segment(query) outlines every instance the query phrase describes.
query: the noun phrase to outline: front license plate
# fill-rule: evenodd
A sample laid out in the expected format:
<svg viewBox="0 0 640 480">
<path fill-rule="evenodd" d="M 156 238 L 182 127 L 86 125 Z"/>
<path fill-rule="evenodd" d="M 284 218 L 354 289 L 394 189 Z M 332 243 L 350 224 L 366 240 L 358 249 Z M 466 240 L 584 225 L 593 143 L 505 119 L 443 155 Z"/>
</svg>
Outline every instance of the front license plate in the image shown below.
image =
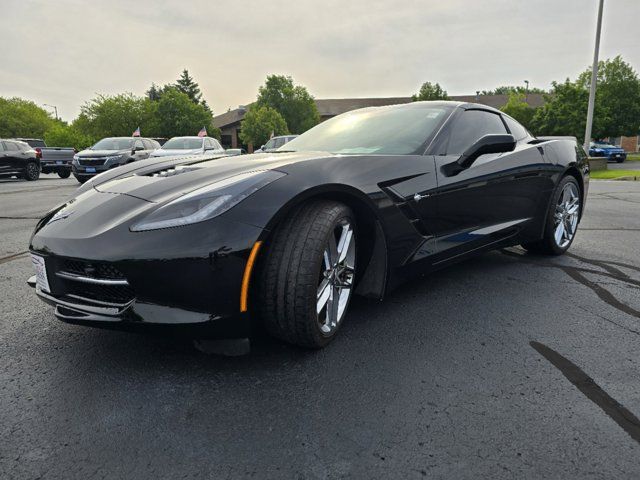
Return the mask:
<svg viewBox="0 0 640 480">
<path fill-rule="evenodd" d="M 61 161 L 58 161 L 54 162 L 58 165 L 60 165 L 64 163 Z"/>
<path fill-rule="evenodd" d="M 39 288 L 43 291 L 50 292 L 50 289 L 46 269 L 45 261 L 43 257 L 37 255 L 31 254 L 31 258 L 36 274 L 36 283 Z"/>
<path fill-rule="evenodd" d="M 95 173 L 96 171 L 97 170 L 93 167 L 86 167 L 85 171 L 89 173 Z"/>
</svg>

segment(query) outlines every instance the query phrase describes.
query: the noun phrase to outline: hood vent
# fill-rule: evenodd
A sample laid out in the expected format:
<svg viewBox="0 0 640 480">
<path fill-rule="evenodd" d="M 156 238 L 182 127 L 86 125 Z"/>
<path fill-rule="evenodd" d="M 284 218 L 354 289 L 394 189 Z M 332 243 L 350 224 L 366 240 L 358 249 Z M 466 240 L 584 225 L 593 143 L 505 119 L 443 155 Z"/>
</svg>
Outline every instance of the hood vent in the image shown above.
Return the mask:
<svg viewBox="0 0 640 480">
<path fill-rule="evenodd" d="M 199 170 L 201 167 L 186 165 L 177 165 L 179 166 L 164 169 L 153 172 L 147 173 L 146 172 L 145 176 L 154 177 L 168 177 L 177 175 L 197 170 Z"/>
</svg>

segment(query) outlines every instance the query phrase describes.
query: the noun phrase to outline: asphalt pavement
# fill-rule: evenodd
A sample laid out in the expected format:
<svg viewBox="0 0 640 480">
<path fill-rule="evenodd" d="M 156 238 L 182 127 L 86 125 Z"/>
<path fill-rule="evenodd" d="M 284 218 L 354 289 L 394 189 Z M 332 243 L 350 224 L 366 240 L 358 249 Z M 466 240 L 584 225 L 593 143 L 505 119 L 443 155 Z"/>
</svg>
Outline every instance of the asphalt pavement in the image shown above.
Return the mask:
<svg viewBox="0 0 640 480">
<path fill-rule="evenodd" d="M 356 299 L 339 337 L 324 351 L 306 351 L 271 341 L 255 342 L 249 355 L 234 358 L 201 353 L 187 341 L 83 328 L 56 321 L 51 308 L 38 300 L 25 281 L 32 273 L 27 251 L 29 237 L 38 217 L 73 191 L 77 183 L 47 175 L 37 182 L 0 180 L 0 479 L 293 478 L 466 478 L 640 479 L 640 265 L 640 182 L 593 181 L 583 222 L 569 254 L 557 259 L 530 255 L 517 247 L 489 253 L 405 285 L 382 302 Z"/>
</svg>

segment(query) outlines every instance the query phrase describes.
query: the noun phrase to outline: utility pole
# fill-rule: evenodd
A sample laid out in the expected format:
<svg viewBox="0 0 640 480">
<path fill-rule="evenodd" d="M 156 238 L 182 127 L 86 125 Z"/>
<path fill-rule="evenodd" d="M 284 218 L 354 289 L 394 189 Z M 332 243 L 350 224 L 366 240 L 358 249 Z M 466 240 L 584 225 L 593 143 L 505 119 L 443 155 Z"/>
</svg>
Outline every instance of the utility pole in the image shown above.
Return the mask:
<svg viewBox="0 0 640 480">
<path fill-rule="evenodd" d="M 529 82 L 528 80 L 524 80 L 525 84 L 526 84 L 525 97 L 525 102 L 529 103 L 528 102 L 529 84 Z"/>
<path fill-rule="evenodd" d="M 592 69 L 587 116 L 584 143 L 584 151 L 588 154 L 590 144 L 592 129 L 594 107 L 597 81 L 598 66 L 599 48 L 600 42 L 603 7 L 604 0 L 599 0 L 599 5 L 594 53 L 594 57 Z"/>
<path fill-rule="evenodd" d="M 54 109 L 55 113 L 55 117 L 57 121 L 58 119 L 58 117 L 57 106 L 48 104 L 43 104 L 43 105 Z"/>
</svg>

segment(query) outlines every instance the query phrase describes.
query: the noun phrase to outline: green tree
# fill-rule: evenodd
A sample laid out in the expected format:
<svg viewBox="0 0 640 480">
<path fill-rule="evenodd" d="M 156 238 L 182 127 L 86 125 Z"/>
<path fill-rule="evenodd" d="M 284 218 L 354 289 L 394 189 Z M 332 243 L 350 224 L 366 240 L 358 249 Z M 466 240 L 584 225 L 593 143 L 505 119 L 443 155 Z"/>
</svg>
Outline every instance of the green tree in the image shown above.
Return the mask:
<svg viewBox="0 0 640 480">
<path fill-rule="evenodd" d="M 536 109 L 530 106 L 525 100 L 525 94 L 512 92 L 509 96 L 508 102 L 500 110 L 509 115 L 519 122 L 529 130 L 532 126 L 532 120 L 536 111 Z"/>
<path fill-rule="evenodd" d="M 531 87 L 527 90 L 526 86 L 500 86 L 492 90 L 484 90 L 480 93 L 483 95 L 500 95 L 521 94 L 533 93 L 534 94 L 541 94 L 548 93 L 544 90 L 536 87 Z"/>
<path fill-rule="evenodd" d="M 48 129 L 44 136 L 44 139 L 48 146 L 73 147 L 79 151 L 84 149 L 95 143 L 96 139 L 81 133 L 78 129 L 72 126 L 59 123 Z"/>
<path fill-rule="evenodd" d="M 187 95 L 176 88 L 170 88 L 165 90 L 157 104 L 157 121 L 159 136 L 168 137 L 177 136 L 196 135 L 204 125 L 210 134 L 215 130 L 211 124 L 212 118 L 211 112 L 202 105 L 194 103 Z"/>
<path fill-rule="evenodd" d="M 599 62 L 595 105 L 594 112 L 594 123 L 593 134 L 594 138 L 625 136 L 636 136 L 640 131 L 640 80 L 635 70 L 618 55 L 614 58 Z M 586 69 L 578 78 L 576 82 L 578 86 L 588 91 L 591 80 L 591 69 Z"/>
<path fill-rule="evenodd" d="M 564 83 L 553 82 L 553 88 L 551 94 L 546 96 L 546 103 L 537 109 L 531 121 L 531 131 L 537 135 L 553 135 L 574 136 L 583 141 L 586 119 L 588 96 L 588 90 L 567 79 Z M 600 122 L 596 119 L 594 123 L 594 127 Z"/>
<path fill-rule="evenodd" d="M 187 69 L 183 69 L 180 77 L 176 82 L 175 87 L 181 92 L 187 95 L 194 103 L 201 104 L 202 102 L 202 94 L 200 90 L 199 85 L 195 81 L 190 75 Z"/>
<path fill-rule="evenodd" d="M 422 84 L 418 93 L 412 96 L 412 101 L 447 100 L 449 99 L 447 92 L 437 83 L 426 82 Z"/>
<path fill-rule="evenodd" d="M 271 107 L 265 106 L 259 107 L 254 105 L 246 114 L 241 123 L 240 139 L 247 144 L 251 144 L 255 147 L 265 144 L 269 139 L 271 135 L 284 135 L 289 133 L 286 121 L 280 113 Z"/>
<path fill-rule="evenodd" d="M 73 122 L 73 126 L 83 134 L 96 139 L 112 136 L 130 136 L 136 128 L 140 127 L 143 136 L 158 136 L 157 103 L 143 97 L 137 97 L 130 93 L 126 93 L 111 96 L 100 95 L 84 104 L 81 108 L 81 112 L 78 118 Z"/>
<path fill-rule="evenodd" d="M 48 112 L 31 101 L 16 97 L 10 98 L 6 98 L 0 97 L 0 138 L 25 137 L 29 137 L 42 138 L 47 130 L 57 123 L 55 121 Z"/>
<path fill-rule="evenodd" d="M 314 99 L 309 93 L 305 87 L 294 85 L 293 79 L 289 76 L 279 75 L 269 75 L 264 85 L 259 88 L 259 92 L 255 108 L 268 107 L 277 111 L 285 120 L 287 129 L 292 133 L 299 134 L 304 132 L 319 123 L 320 119 L 319 114 Z"/>
</svg>

